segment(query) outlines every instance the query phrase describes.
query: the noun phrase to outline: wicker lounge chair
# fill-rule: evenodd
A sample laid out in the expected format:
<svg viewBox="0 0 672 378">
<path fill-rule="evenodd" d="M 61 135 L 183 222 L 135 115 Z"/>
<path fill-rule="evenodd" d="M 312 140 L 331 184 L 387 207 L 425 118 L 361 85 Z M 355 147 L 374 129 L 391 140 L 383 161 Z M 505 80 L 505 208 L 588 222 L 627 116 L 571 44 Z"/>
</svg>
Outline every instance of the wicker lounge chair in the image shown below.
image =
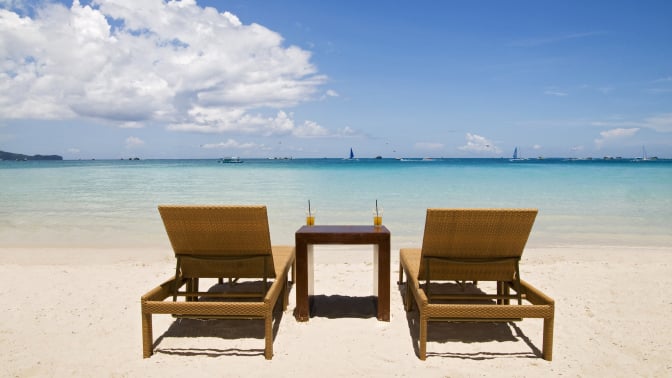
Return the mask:
<svg viewBox="0 0 672 378">
<path fill-rule="evenodd" d="M 273 312 L 280 296 L 282 296 L 282 309 L 286 309 L 288 302 L 288 271 L 294 261 L 295 251 L 294 246 L 271 246 L 266 207 L 262 206 L 158 206 L 161 216 L 177 260 L 175 276 L 141 297 L 143 348 L 143 357 L 150 357 L 153 352 L 152 314 L 172 314 L 177 317 L 183 317 L 203 319 L 224 318 L 263 319 L 265 323 L 265 359 L 272 359 L 273 338 L 272 331 Z M 199 292 L 198 287 L 201 278 L 230 278 L 229 286 L 233 279 L 252 279 L 256 285 L 253 293 L 242 293 L 238 291 Z"/>
<path fill-rule="evenodd" d="M 412 311 L 414 301 L 419 309 L 419 359 L 426 360 L 427 321 L 512 321 L 524 318 L 543 318 L 543 358 L 550 361 L 552 357 L 553 325 L 554 321 L 554 300 L 521 279 L 518 264 L 537 213 L 537 209 L 427 209 L 426 220 L 422 248 L 405 248 L 400 250 L 400 273 L 399 282 L 403 284 L 403 273 L 407 278 L 404 302 L 406 311 Z M 439 293 L 439 281 L 457 281 L 460 286 L 466 281 L 496 281 L 496 293 L 486 293 L 479 289 L 474 292 L 456 290 L 449 294 Z"/>
</svg>

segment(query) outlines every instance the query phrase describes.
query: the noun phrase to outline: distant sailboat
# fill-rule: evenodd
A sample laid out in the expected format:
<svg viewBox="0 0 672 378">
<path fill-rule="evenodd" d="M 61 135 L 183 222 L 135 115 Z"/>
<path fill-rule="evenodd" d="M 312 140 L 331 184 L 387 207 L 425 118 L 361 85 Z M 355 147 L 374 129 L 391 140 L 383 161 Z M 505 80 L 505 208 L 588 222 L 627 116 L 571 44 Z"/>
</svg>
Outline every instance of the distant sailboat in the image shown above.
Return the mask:
<svg viewBox="0 0 672 378">
<path fill-rule="evenodd" d="M 638 162 L 645 161 L 655 160 L 659 159 L 657 157 L 653 157 L 649 158 L 647 154 L 646 150 L 644 146 L 642 146 L 642 150 L 643 156 L 634 158 L 632 161 Z"/>
<path fill-rule="evenodd" d="M 513 154 L 511 159 L 508 159 L 513 162 L 516 161 L 523 161 L 528 159 L 523 158 L 519 158 L 518 155 L 518 148 L 516 147 L 515 146 Z"/>
<path fill-rule="evenodd" d="M 355 159 L 353 149 L 351 148 L 350 147 L 349 158 L 345 159 L 342 160 L 358 160 L 356 159 Z"/>
</svg>

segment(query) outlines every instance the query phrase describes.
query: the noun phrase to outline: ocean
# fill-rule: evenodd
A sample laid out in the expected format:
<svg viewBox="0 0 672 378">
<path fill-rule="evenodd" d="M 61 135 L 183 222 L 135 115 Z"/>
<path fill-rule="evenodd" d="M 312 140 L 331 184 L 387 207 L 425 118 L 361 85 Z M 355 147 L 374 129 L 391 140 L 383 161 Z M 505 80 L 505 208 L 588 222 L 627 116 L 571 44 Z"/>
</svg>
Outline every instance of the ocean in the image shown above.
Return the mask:
<svg viewBox="0 0 672 378">
<path fill-rule="evenodd" d="M 157 209 L 158 204 L 263 204 L 267 206 L 273 244 L 294 244 L 294 232 L 304 223 L 309 199 L 316 214 L 316 224 L 371 224 L 376 201 L 383 210 L 383 222 L 391 232 L 393 249 L 421 245 L 426 209 L 432 207 L 469 208 L 539 208 L 539 213 L 527 246 L 564 246 L 571 245 L 672 246 L 672 160 L 635 162 L 628 160 L 592 160 L 574 161 L 552 159 L 511 162 L 507 159 L 444 159 L 401 161 L 393 159 L 299 159 L 287 160 L 247 159 L 241 164 L 224 164 L 214 160 L 206 160 L 0 161 L 0 245 L 7 247 L 161 247 L 169 245 Z"/>
</svg>

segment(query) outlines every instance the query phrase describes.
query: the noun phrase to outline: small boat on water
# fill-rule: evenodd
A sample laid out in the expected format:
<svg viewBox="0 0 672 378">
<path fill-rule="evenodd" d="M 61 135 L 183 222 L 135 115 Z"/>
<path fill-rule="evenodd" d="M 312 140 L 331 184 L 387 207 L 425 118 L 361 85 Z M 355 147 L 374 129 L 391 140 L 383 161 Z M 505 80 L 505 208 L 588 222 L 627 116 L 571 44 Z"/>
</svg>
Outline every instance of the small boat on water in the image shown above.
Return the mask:
<svg viewBox="0 0 672 378">
<path fill-rule="evenodd" d="M 509 161 L 514 162 L 519 161 L 523 161 L 527 160 L 526 158 L 522 158 L 518 156 L 518 148 L 516 147 L 515 146 L 514 151 L 512 157 Z"/>
<path fill-rule="evenodd" d="M 244 163 L 242 162 L 244 161 L 237 157 L 231 157 L 227 158 L 223 158 L 218 161 L 220 163 L 234 164 L 237 163 Z"/>
<path fill-rule="evenodd" d="M 353 149 L 351 147 L 350 149 L 349 158 L 342 159 L 345 160 L 350 160 L 352 161 L 357 160 L 354 155 Z"/>
<path fill-rule="evenodd" d="M 637 162 L 651 161 L 658 160 L 658 158 L 654 156 L 655 157 L 648 157 L 648 155 L 644 146 L 642 146 L 642 157 L 637 157 L 632 160 L 632 161 Z"/>
</svg>

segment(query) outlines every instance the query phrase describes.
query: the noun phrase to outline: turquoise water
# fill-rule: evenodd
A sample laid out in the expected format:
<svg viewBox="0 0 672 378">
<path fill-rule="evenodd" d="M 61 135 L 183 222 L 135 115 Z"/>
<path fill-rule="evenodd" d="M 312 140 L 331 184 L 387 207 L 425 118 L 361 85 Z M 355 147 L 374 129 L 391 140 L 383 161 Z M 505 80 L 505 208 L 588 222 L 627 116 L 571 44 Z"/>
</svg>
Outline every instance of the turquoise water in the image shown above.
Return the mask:
<svg viewBox="0 0 672 378">
<path fill-rule="evenodd" d="M 532 207 L 540 210 L 529 242 L 531 246 L 575 245 L 637 245 L 672 246 L 672 160 L 641 162 L 595 160 L 591 161 L 535 160 L 514 163 L 504 159 L 447 159 L 407 162 L 390 159 L 346 161 L 338 159 L 246 160 L 243 164 L 221 164 L 214 160 L 195 160 L 0 162 L 0 246 L 49 246 L 68 247 L 165 246 L 167 242 L 156 207 L 160 204 L 267 204 L 273 243 L 293 243 L 294 233 L 303 222 L 308 199 L 316 210 L 316 224 L 370 224 L 376 199 L 384 210 L 383 222 L 391 231 L 394 248 L 421 244 L 425 212 L 427 207 Z"/>
</svg>

